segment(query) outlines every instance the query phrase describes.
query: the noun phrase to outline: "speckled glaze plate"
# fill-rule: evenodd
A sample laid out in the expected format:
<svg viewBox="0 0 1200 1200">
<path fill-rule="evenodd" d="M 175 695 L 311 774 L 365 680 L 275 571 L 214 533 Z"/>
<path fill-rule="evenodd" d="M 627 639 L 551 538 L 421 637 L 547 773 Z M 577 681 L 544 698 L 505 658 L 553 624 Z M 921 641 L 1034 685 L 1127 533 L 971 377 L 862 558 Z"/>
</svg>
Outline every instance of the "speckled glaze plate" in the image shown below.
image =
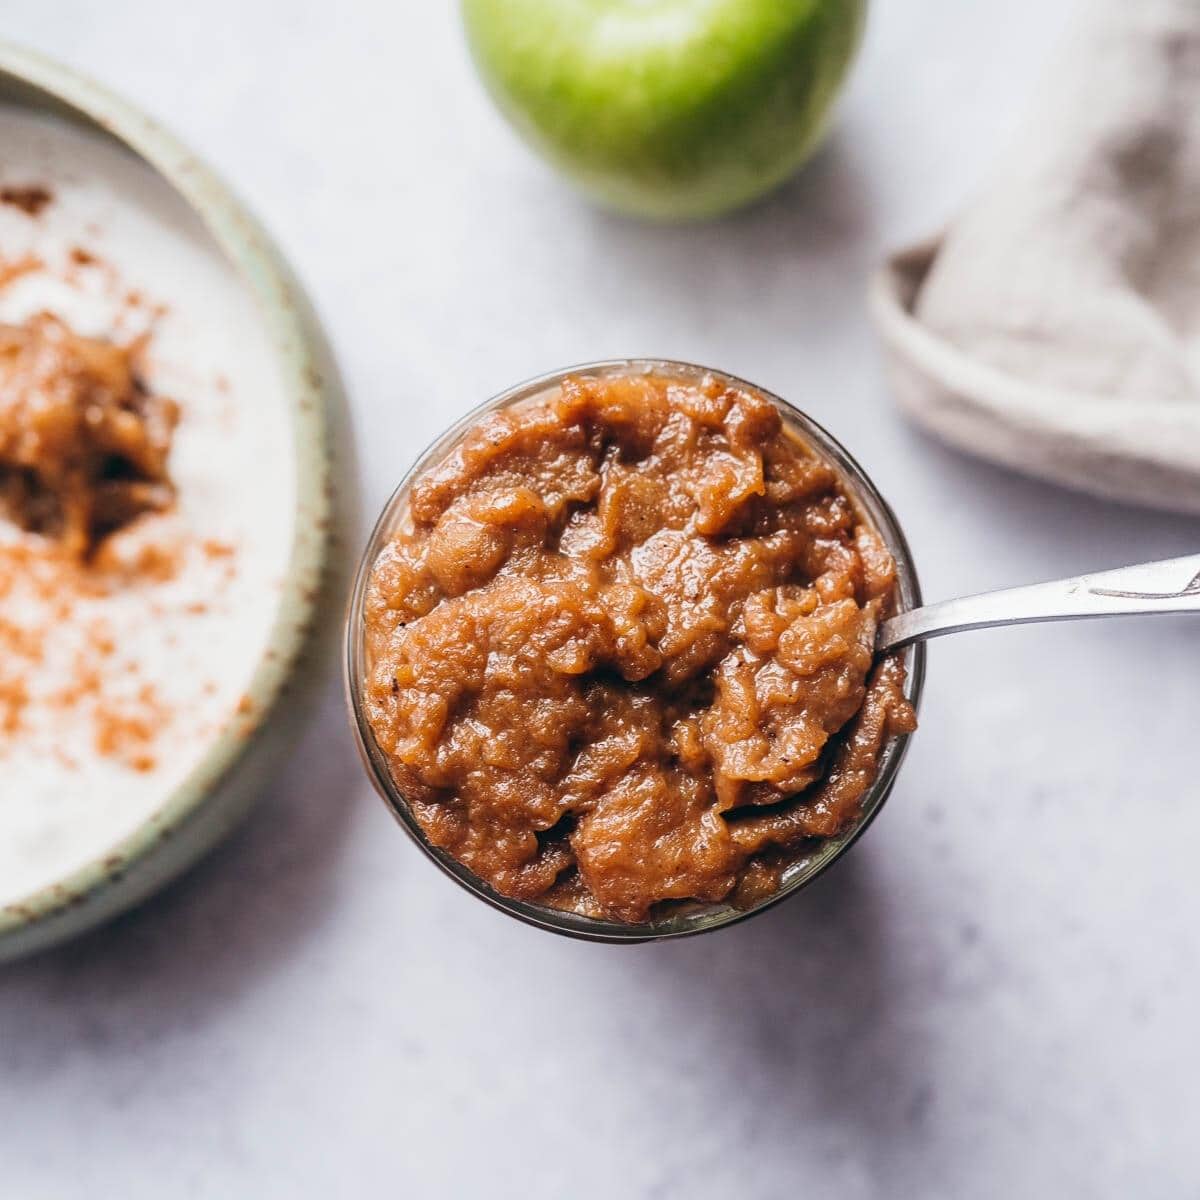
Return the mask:
<svg viewBox="0 0 1200 1200">
<path fill-rule="evenodd" d="M 281 377 L 293 443 L 280 452 L 293 454 L 297 504 L 290 548 L 270 630 L 246 688 L 246 718 L 218 731 L 182 782 L 168 790 L 150 816 L 92 859 L 55 882 L 0 906 L 0 962 L 69 938 L 132 906 L 187 868 L 236 824 L 261 792 L 280 756 L 308 715 L 327 656 L 313 629 L 325 632 L 337 626 L 330 614 L 345 573 L 331 555 L 334 522 L 351 519 L 353 481 L 342 394 L 322 335 L 289 270 L 257 223 L 204 164 L 152 120 L 100 86 L 32 52 L 0 42 L 0 105 L 48 114 L 118 143 L 150 167 L 200 219 L 217 251 L 228 261 L 253 301 Z M 340 462 L 336 507 L 333 462 Z"/>
</svg>

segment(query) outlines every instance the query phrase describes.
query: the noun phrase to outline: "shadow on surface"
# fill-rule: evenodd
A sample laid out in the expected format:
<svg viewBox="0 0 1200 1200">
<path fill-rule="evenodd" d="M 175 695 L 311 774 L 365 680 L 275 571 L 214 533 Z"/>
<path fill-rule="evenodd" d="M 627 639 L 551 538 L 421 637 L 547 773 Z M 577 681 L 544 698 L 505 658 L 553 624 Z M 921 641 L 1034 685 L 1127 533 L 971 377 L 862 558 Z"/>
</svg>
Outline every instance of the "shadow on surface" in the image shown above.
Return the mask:
<svg viewBox="0 0 1200 1200">
<path fill-rule="evenodd" d="M 1196 551 L 1200 518 L 1130 505 L 1093 496 L 1044 481 L 953 449 L 915 425 L 907 424 L 905 436 L 915 461 L 922 462 L 924 487 L 945 497 L 944 508 L 936 511 L 953 518 L 954 533 L 1020 546 L 1048 578 L 1190 554 Z M 988 586 L 1014 586 L 1038 581 L 1033 577 L 1026 579 L 993 580 Z M 987 556 L 976 555 L 976 562 L 987 562 Z"/>
<path fill-rule="evenodd" d="M 760 917 L 720 933 L 652 948 L 641 968 L 647 983 L 707 1053 L 693 1060 L 684 1087 L 700 1089 L 726 1113 L 721 1141 L 744 1152 L 758 1142 L 795 1142 L 797 1121 L 819 1131 L 830 1152 L 886 1157 L 888 1144 L 911 1138 L 929 1102 L 920 1030 L 903 1027 L 905 977 L 888 906 L 903 902 L 875 876 L 866 844 L 857 847 L 811 887 Z"/>
<path fill-rule="evenodd" d="M 643 275 L 648 267 L 657 283 L 686 301 L 692 283 L 706 279 L 715 263 L 735 266 L 744 286 L 764 287 L 763 266 L 777 261 L 781 270 L 794 269 L 796 262 L 817 258 L 837 258 L 840 271 L 844 274 L 846 253 L 866 264 L 873 259 L 872 200 L 866 168 L 860 160 L 861 149 L 851 137 L 834 135 L 799 173 L 760 201 L 717 220 L 678 224 L 647 222 L 610 213 L 602 209 L 582 207 L 593 237 L 620 263 Z"/>
<path fill-rule="evenodd" d="M 839 321 L 851 321 L 861 309 L 863 289 L 876 238 L 869 176 L 852 137 L 834 137 L 801 173 L 761 202 L 714 222 L 677 225 L 645 223 L 601 211 L 572 196 L 547 214 L 545 241 L 530 248 L 530 269 L 544 271 L 549 278 L 578 274 L 589 290 L 589 307 L 612 313 L 602 331 L 588 331 L 578 339 L 585 358 L 638 354 L 721 359 L 713 365 L 752 371 L 754 365 L 777 360 L 781 349 L 804 339 L 807 330 L 828 330 Z M 653 312 L 654 344 L 646 344 L 647 311 Z M 740 362 L 727 362 L 733 347 Z"/>
<path fill-rule="evenodd" d="M 318 713 L 272 787 L 230 839 L 180 879 L 127 914 L 75 941 L 0 969 L 0 1026 L 12 1032 L 22 1013 L 21 1035 L 5 1039 L 3 1065 L 13 1067 L 10 1055 L 40 1062 L 69 1051 L 70 1040 L 98 1029 L 97 1003 L 111 1036 L 147 1042 L 174 1027 L 199 1023 L 290 952 L 329 904 L 335 867 L 356 808 L 349 799 L 360 791 L 361 768 L 346 727 L 340 687 L 325 687 Z"/>
</svg>

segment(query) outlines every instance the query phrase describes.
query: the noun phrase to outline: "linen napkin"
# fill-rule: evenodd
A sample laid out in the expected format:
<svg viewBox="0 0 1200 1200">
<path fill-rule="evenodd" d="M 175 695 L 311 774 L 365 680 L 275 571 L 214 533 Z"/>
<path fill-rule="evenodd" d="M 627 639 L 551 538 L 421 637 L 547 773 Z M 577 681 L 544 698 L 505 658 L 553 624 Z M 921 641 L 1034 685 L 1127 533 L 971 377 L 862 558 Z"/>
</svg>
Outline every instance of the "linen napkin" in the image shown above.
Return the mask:
<svg viewBox="0 0 1200 1200">
<path fill-rule="evenodd" d="M 1074 35 L 1059 54 L 1029 122 L 983 194 L 943 235 L 893 255 L 871 282 L 872 309 L 884 342 L 893 387 L 900 404 L 916 421 L 961 449 L 1040 477 L 1100 495 L 1167 509 L 1200 513 L 1200 0 L 1087 0 Z"/>
</svg>

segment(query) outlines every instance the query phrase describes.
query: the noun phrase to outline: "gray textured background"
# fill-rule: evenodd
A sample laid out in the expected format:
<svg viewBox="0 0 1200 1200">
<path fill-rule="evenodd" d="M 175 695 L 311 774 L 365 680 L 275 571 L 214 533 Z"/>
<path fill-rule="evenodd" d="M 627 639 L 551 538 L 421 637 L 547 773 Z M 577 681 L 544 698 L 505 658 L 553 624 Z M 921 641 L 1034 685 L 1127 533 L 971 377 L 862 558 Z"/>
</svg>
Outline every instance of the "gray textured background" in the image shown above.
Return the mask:
<svg viewBox="0 0 1200 1200">
<path fill-rule="evenodd" d="M 68 948 L 0 972 L 0 1194 L 19 1200 L 72 1197 L 404 1195 L 993 1198 L 1193 1195 L 1199 1173 L 1196 1012 L 1200 995 L 1195 626 L 1166 620 L 984 633 L 934 645 L 922 730 L 889 807 L 854 853 L 812 891 L 749 925 L 688 943 L 624 949 L 571 944 L 508 922 L 442 880 L 395 828 L 360 776 L 333 688 L 321 720 L 245 830 L 194 873 L 132 916 Z M 800 180 L 749 213 L 707 228 L 653 231 L 600 215 L 581 204 L 512 141 L 474 85 L 447 1 L 320 3 L 4 0 L 1 30 L 93 73 L 163 118 L 232 180 L 280 238 L 326 317 L 353 398 L 368 507 L 374 512 L 419 448 L 462 410 L 515 379 L 571 361 L 640 352 L 705 361 L 747 376 L 801 403 L 853 448 L 898 509 L 931 597 L 1197 550 L 1197 523 L 1091 502 L 955 456 L 906 428 L 892 412 L 862 302 L 866 273 L 885 248 L 932 230 L 980 183 L 1069 14 L 1059 0 L 880 0 L 834 140 Z"/>
</svg>

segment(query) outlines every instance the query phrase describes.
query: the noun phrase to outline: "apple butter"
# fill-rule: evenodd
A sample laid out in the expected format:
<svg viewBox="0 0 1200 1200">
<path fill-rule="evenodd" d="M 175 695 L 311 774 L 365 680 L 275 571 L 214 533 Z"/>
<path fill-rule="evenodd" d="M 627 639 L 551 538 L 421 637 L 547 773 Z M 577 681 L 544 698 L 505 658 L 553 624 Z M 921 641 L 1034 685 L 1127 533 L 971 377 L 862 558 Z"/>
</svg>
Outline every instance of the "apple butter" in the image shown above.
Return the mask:
<svg viewBox="0 0 1200 1200">
<path fill-rule="evenodd" d="M 53 537 L 69 556 L 83 558 L 109 533 L 149 511 L 159 511 L 169 506 L 175 494 L 167 473 L 167 460 L 179 411 L 173 401 L 150 393 L 136 376 L 131 349 L 79 335 L 53 315 L 42 313 L 19 325 L 0 325 L 0 511 L 23 529 Z"/>
<path fill-rule="evenodd" d="M 505 896 L 624 922 L 643 922 L 681 901 L 752 903 L 777 887 L 782 869 L 810 840 L 833 837 L 855 819 L 889 737 L 915 728 L 900 659 L 875 660 L 875 629 L 894 604 L 895 570 L 891 555 L 830 464 L 786 429 L 768 398 L 715 380 L 633 375 L 569 378 L 553 394 L 488 414 L 412 485 L 403 523 L 373 565 L 365 602 L 365 714 L 396 786 L 429 839 Z"/>
</svg>

